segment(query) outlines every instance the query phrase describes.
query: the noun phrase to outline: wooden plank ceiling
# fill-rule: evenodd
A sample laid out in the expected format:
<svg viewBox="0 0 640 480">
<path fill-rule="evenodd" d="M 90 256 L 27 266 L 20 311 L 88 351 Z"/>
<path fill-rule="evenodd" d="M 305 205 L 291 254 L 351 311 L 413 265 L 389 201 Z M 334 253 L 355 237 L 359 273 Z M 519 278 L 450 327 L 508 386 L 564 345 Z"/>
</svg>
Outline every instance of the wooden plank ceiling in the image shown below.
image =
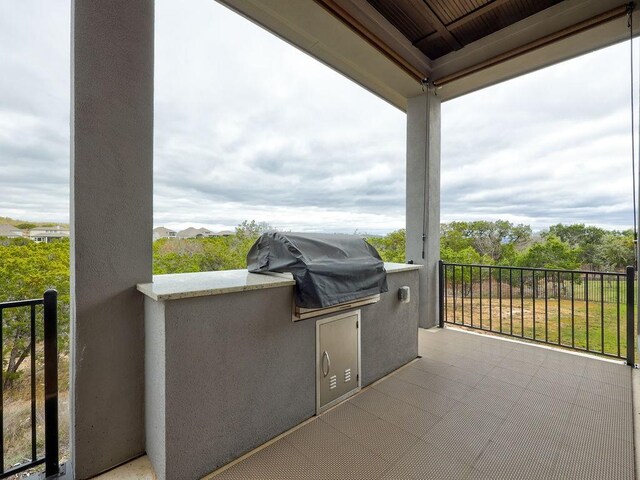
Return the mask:
<svg viewBox="0 0 640 480">
<path fill-rule="evenodd" d="M 432 60 L 436 59 L 506 27 L 556 4 L 560 3 L 564 0 L 366 0 L 372 6 L 394 26 L 416 47 Z"/>
</svg>

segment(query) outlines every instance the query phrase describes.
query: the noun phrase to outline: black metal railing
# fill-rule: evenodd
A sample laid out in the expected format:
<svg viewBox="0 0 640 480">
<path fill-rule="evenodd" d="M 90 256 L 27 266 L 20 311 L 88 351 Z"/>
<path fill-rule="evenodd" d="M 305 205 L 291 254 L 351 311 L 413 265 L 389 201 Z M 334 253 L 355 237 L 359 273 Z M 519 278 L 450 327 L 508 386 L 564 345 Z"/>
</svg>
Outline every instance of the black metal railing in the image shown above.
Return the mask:
<svg viewBox="0 0 640 480">
<path fill-rule="evenodd" d="M 31 446 L 29 454 L 25 460 L 16 465 L 6 467 L 5 462 L 5 428 L 3 420 L 4 416 L 4 381 L 0 381 L 0 479 L 6 478 L 33 468 L 45 463 L 45 475 L 48 477 L 59 474 L 58 417 L 58 363 L 57 340 L 57 292 L 53 290 L 47 290 L 42 299 L 33 299 L 0 303 L 0 327 L 3 325 L 3 313 L 10 309 L 28 309 L 29 319 L 29 343 L 28 347 L 30 378 L 30 414 Z M 43 323 L 44 363 L 44 455 L 38 456 L 37 420 L 36 371 L 37 315 L 38 306 L 42 306 Z M 0 328 L 0 347 L 4 345 L 2 333 L 3 328 Z"/>
<path fill-rule="evenodd" d="M 633 267 L 627 267 L 626 273 L 584 271 L 446 263 L 440 260 L 439 270 L 440 302 L 440 327 L 447 323 L 593 353 L 626 360 L 629 365 L 635 365 L 634 334 L 634 315 L 636 294 L 635 271 Z"/>
</svg>

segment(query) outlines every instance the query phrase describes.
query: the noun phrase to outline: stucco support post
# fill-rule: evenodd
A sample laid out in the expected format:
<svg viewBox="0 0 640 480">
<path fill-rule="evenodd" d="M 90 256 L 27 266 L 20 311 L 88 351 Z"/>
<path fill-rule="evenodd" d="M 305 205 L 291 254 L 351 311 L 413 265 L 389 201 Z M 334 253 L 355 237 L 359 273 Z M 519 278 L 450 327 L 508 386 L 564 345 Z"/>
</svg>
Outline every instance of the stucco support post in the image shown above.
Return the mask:
<svg viewBox="0 0 640 480">
<path fill-rule="evenodd" d="M 144 453 L 144 298 L 136 290 L 136 283 L 151 281 L 152 268 L 153 98 L 154 0 L 72 0 L 72 127 L 71 153 L 72 305 L 71 442 L 74 478 L 87 478 Z"/>
<path fill-rule="evenodd" d="M 420 327 L 427 328 L 438 324 L 438 261 L 440 256 L 440 172 L 441 102 L 434 92 L 430 91 L 422 95 L 408 99 L 407 114 L 406 212 L 406 259 L 425 266 L 420 271 Z"/>
</svg>

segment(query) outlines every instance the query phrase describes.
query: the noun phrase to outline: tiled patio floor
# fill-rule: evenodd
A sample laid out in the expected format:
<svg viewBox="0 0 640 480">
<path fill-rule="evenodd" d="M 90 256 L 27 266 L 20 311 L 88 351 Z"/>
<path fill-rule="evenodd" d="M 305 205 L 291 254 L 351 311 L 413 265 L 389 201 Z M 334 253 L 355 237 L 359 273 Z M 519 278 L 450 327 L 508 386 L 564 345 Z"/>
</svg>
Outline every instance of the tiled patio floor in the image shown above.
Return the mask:
<svg viewBox="0 0 640 480">
<path fill-rule="evenodd" d="M 216 480 L 287 479 L 573 479 L 602 479 L 621 480 L 634 478 L 631 369 L 622 365 L 547 349 L 449 329 L 420 331 L 420 359 L 378 383 L 215 476 Z"/>
</svg>

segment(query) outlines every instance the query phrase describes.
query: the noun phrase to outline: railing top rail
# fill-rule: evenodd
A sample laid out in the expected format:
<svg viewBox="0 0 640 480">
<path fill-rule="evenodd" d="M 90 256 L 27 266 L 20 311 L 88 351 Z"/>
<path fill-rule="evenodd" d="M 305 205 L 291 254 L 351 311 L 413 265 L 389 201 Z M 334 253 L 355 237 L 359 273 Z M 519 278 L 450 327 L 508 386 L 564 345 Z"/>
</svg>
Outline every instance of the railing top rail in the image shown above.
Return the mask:
<svg viewBox="0 0 640 480">
<path fill-rule="evenodd" d="M 44 303 L 44 299 L 41 298 L 37 299 L 31 299 L 14 301 L 0 302 L 0 309 L 20 307 L 35 305 L 41 305 Z"/>
<path fill-rule="evenodd" d="M 585 275 L 611 275 L 615 276 L 626 277 L 626 272 L 607 272 L 583 270 L 570 270 L 546 268 L 528 267 L 520 267 L 496 265 L 472 264 L 452 263 L 443 261 L 444 266 L 472 267 L 497 269 L 512 270 L 539 271 L 544 272 L 571 273 Z"/>
</svg>

